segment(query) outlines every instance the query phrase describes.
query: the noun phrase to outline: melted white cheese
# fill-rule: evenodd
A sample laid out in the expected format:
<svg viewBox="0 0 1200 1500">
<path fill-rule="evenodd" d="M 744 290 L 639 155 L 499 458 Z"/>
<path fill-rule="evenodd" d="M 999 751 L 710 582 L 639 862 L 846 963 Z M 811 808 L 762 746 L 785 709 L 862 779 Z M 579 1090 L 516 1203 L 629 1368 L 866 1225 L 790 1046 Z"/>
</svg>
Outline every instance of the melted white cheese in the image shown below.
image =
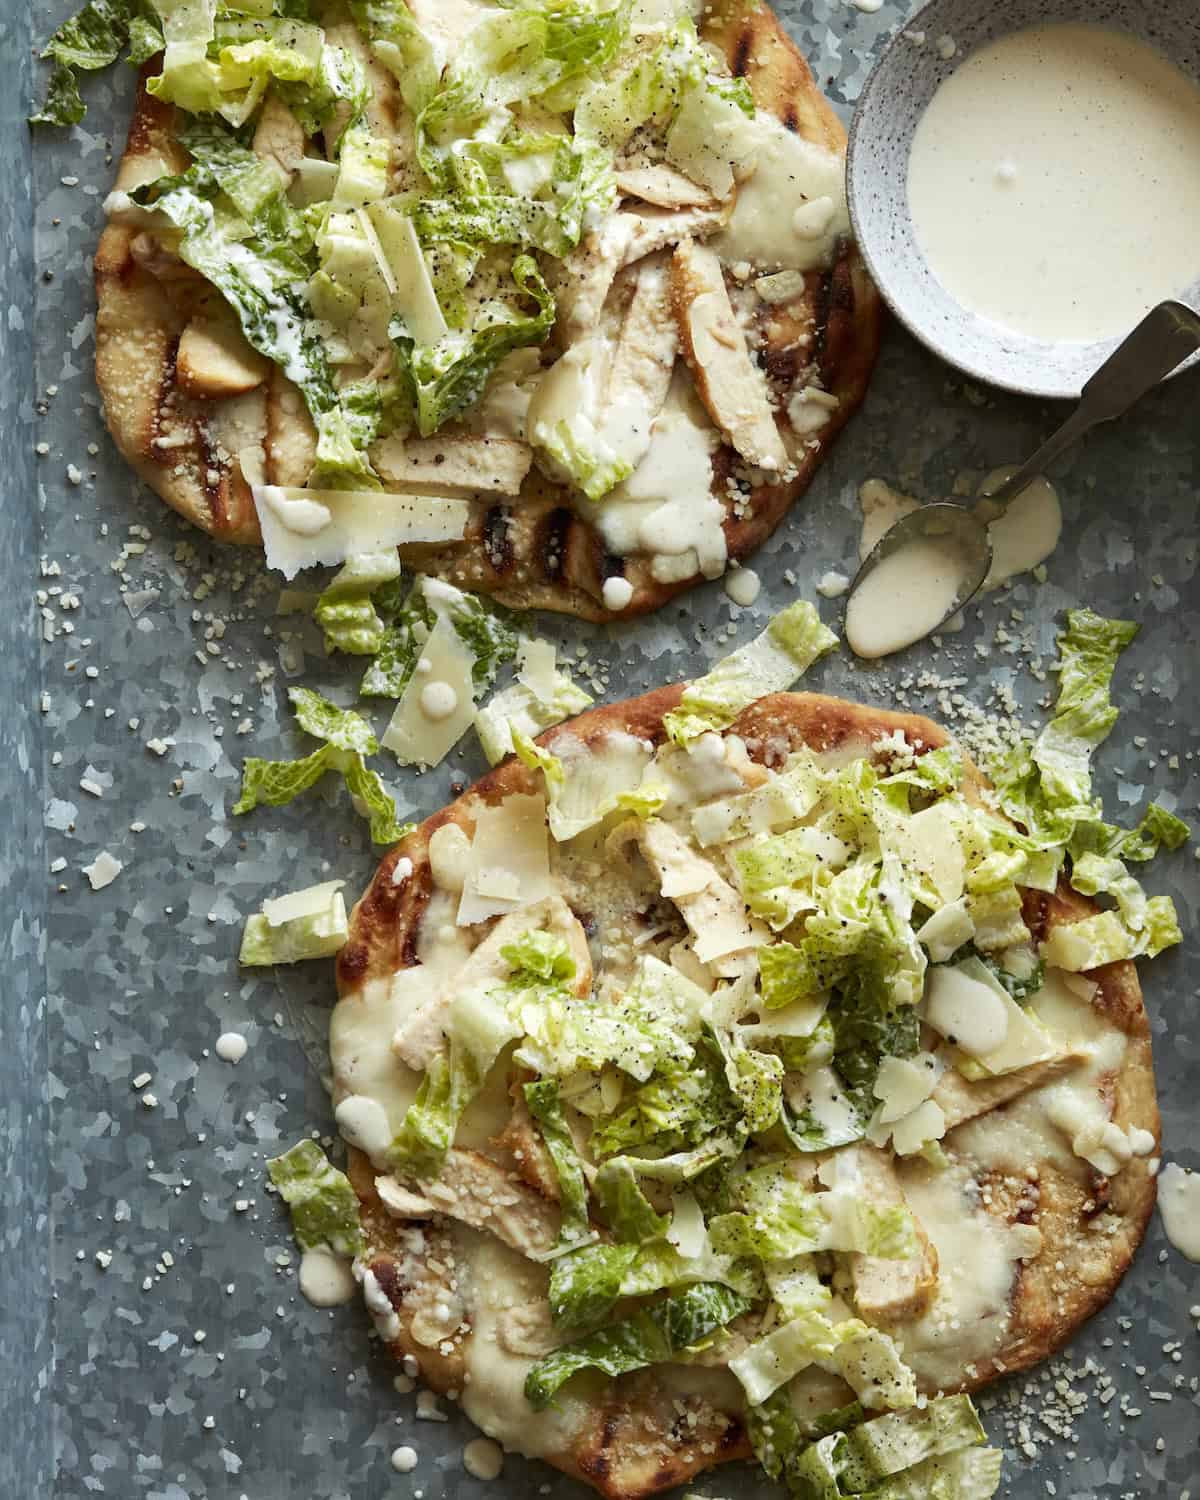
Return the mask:
<svg viewBox="0 0 1200 1500">
<path fill-rule="evenodd" d="M 827 265 L 838 237 L 848 232 L 849 224 L 845 195 L 842 157 L 790 131 L 772 115 L 760 110 L 756 118 L 757 149 L 754 175 L 741 184 L 729 224 L 710 243 L 727 263 L 749 262 L 759 271 L 777 268 L 807 270 Z"/>
<path fill-rule="evenodd" d="M 1089 340 L 1124 334 L 1154 304 L 1188 286 L 1197 276 L 1196 227 L 1200 222 L 1200 89 L 1160 53 L 1126 32 L 1085 24 L 1050 24 L 1020 30 L 992 41 L 968 57 L 936 91 L 914 134 L 908 174 L 908 195 L 915 235 L 935 275 L 961 304 L 1005 327 L 1039 339 Z"/>
</svg>

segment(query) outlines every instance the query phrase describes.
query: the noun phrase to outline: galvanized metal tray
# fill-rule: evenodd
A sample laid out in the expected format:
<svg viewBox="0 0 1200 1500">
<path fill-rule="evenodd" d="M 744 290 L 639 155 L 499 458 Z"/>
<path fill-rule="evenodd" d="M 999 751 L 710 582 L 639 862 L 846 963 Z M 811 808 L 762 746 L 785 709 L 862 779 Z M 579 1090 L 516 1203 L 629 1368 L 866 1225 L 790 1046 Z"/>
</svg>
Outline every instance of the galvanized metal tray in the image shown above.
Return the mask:
<svg viewBox="0 0 1200 1500">
<path fill-rule="evenodd" d="M 24 121 L 43 72 L 29 58 L 74 0 L 33 7 L 0 5 L 5 66 L 0 224 L 6 295 L 0 325 L 5 423 L 0 520 L 0 827 L 7 955 L 0 1013 L 0 1412 L 0 1495 L 161 1500 L 349 1500 L 410 1493 L 423 1500 L 475 1491 L 460 1462 L 470 1424 L 416 1422 L 412 1396 L 398 1395 L 357 1306 L 322 1314 L 299 1298 L 287 1221 L 263 1189 L 263 1159 L 312 1129 L 332 1129 L 321 1073 L 332 976 L 324 965 L 247 977 L 234 962 L 242 919 L 268 892 L 338 874 L 357 889 L 375 863 L 365 834 L 332 795 L 237 821 L 228 816 L 244 753 L 295 753 L 284 688 L 298 677 L 349 702 L 353 679 L 299 618 L 275 616 L 277 591 L 252 554 L 213 549 L 139 486 L 107 438 L 93 381 L 91 258 L 131 102 L 132 76 L 123 69 L 88 81 L 89 117 L 70 133 L 29 135 Z M 1163 388 L 1118 427 L 1096 433 L 1056 474 L 1068 522 L 1044 585 L 1025 578 L 972 613 L 965 631 L 870 669 L 840 654 L 813 672 L 814 687 L 951 716 L 1011 701 L 1036 716 L 1059 611 L 1078 601 L 1143 622 L 1117 676 L 1122 728 L 1100 758 L 1104 795 L 1127 813 L 1149 796 L 1194 815 L 1200 791 L 1197 382 L 1194 372 Z M 643 623 L 598 631 L 545 616 L 539 625 L 622 695 L 694 673 L 855 552 L 858 483 L 879 475 L 926 497 L 1028 452 L 1059 413 L 964 383 L 893 329 L 867 402 L 805 498 L 753 563 L 765 585 L 756 606 L 742 611 L 713 583 Z M 1049 1367 L 984 1399 L 990 1433 L 1008 1447 L 1007 1494 L 1070 1497 L 1200 1494 L 1199 1269 L 1167 1249 L 1157 1222 L 1115 1299 Z M 1194 974 L 1200 916 L 1195 860 L 1186 852 L 1156 865 L 1151 882 L 1176 897 L 1190 940 L 1146 976 L 1169 1156 L 1198 1167 L 1195 1098 L 1200 1062 Z M 824 84 L 847 113 L 877 47 L 913 6 L 810 0 L 781 9 Z M 484 767 L 469 749 L 431 775 L 392 774 L 401 807 L 423 814 Z M 498 1487 L 565 1496 L 582 1491 L 544 1468 L 510 1457 Z M 765 1493 L 762 1480 L 739 1468 L 707 1477 L 704 1494 Z M 125 866 L 111 886 L 94 893 L 81 870 L 105 848 Z M 214 1056 L 215 1037 L 232 1027 L 252 1041 L 236 1068 Z M 398 1476 L 387 1456 L 401 1442 L 418 1449 L 417 1470 Z"/>
</svg>

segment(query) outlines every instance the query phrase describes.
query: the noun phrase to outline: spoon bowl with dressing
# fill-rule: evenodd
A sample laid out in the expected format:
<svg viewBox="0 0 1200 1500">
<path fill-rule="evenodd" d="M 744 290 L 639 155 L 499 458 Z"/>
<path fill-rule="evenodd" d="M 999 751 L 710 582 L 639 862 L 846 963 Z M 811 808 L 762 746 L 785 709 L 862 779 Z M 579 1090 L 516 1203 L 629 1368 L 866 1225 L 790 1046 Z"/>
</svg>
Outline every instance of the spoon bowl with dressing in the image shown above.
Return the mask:
<svg viewBox="0 0 1200 1500">
<path fill-rule="evenodd" d="M 846 185 L 853 229 L 873 278 L 900 321 L 945 361 L 988 384 L 1043 397 L 1074 399 L 1126 330 L 1164 297 L 1200 304 L 1200 7 L 1192 0 L 990 0 L 929 0 L 887 47 L 864 86 L 850 130 Z"/>
<path fill-rule="evenodd" d="M 1200 314 L 1181 303 L 1167 300 L 1149 312 L 1086 383 L 1078 407 L 1027 462 L 971 509 L 945 500 L 916 508 L 887 529 L 864 558 L 850 588 L 845 617 L 846 637 L 856 654 L 869 660 L 889 655 L 931 634 L 963 608 L 986 583 L 993 566 L 993 527 L 1009 507 L 1064 452 L 1095 425 L 1119 417 L 1145 393 L 1200 350 Z"/>
</svg>

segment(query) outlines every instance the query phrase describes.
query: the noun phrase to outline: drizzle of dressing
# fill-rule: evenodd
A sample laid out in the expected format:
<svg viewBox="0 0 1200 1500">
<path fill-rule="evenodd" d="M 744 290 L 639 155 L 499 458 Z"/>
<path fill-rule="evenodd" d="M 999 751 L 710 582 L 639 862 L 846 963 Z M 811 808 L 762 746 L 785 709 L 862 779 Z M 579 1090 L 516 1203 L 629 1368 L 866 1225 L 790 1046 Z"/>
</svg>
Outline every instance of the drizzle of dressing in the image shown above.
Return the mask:
<svg viewBox="0 0 1200 1500">
<path fill-rule="evenodd" d="M 760 578 L 754 570 L 746 568 L 739 568 L 727 573 L 724 582 L 724 589 L 726 594 L 733 602 L 741 607 L 750 607 L 759 596 L 761 585 Z"/>
<path fill-rule="evenodd" d="M 390 1459 L 391 1464 L 394 1470 L 399 1473 L 410 1473 L 417 1467 L 418 1457 L 416 1450 L 408 1445 L 401 1445 L 392 1452 Z"/>
<path fill-rule="evenodd" d="M 915 130 L 908 171 L 908 194 L 915 235 L 935 275 L 961 304 L 1011 330 L 1039 339 L 1090 340 L 1118 335 L 1133 326 L 1152 305 L 1186 287 L 1197 276 L 1196 226 L 1200 221 L 1200 89 L 1153 47 L 1121 31 L 1083 22 L 1033 26 L 996 39 L 969 56 L 938 89 Z"/>
<path fill-rule="evenodd" d="M 504 1451 L 494 1440 L 487 1438 L 478 1438 L 466 1443 L 463 1452 L 463 1466 L 467 1473 L 480 1481 L 489 1482 L 496 1479 L 503 1469 Z"/>
<path fill-rule="evenodd" d="M 845 617 L 846 639 L 858 656 L 874 660 L 903 649 L 933 631 L 952 609 L 963 588 L 967 564 L 959 547 L 949 538 L 918 538 L 883 559 L 863 580 L 850 595 Z"/>
<path fill-rule="evenodd" d="M 215 1044 L 214 1049 L 218 1057 L 231 1064 L 237 1064 L 245 1056 L 248 1049 L 247 1039 L 240 1032 L 224 1032 L 219 1036 Z"/>
<path fill-rule="evenodd" d="M 337 1306 L 350 1301 L 358 1288 L 350 1263 L 337 1256 L 326 1246 L 318 1246 L 304 1251 L 299 1268 L 299 1290 L 311 1304 L 320 1308 Z"/>
<path fill-rule="evenodd" d="M 606 609 L 618 611 L 627 607 L 633 596 L 633 586 L 627 578 L 612 576 L 605 580 L 602 590 L 602 601 Z"/>
<path fill-rule="evenodd" d="M 1158 1202 L 1165 1232 L 1172 1246 L 1191 1261 L 1200 1262 L 1200 1173 L 1190 1172 L 1171 1162 L 1158 1175 Z"/>
<path fill-rule="evenodd" d="M 437 680 L 426 683 L 422 688 L 420 695 L 420 707 L 425 716 L 436 722 L 446 719 L 456 711 L 459 701 L 457 693 L 453 686 L 446 681 Z"/>
</svg>

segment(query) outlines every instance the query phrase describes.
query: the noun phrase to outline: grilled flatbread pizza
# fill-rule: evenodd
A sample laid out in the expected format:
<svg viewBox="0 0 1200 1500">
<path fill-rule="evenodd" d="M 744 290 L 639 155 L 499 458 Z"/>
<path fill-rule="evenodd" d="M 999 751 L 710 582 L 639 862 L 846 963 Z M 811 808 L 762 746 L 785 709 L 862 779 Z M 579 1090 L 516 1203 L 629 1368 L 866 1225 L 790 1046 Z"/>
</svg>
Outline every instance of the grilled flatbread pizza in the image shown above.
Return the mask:
<svg viewBox="0 0 1200 1500">
<path fill-rule="evenodd" d="M 219 539 L 266 546 L 268 562 L 286 572 L 396 545 L 415 567 L 518 607 L 539 606 L 598 620 L 644 612 L 750 553 L 780 522 L 861 400 L 879 343 L 880 304 L 850 237 L 843 188 L 844 132 L 796 48 L 759 0 L 695 7 L 686 0 L 526 0 L 502 5 L 463 0 L 314 0 L 275 14 L 161 4 L 166 51 L 147 61 L 96 261 L 98 381 L 113 438 L 138 473 L 176 510 Z"/>
<path fill-rule="evenodd" d="M 540 1457 L 616 1500 L 665 1490 L 718 1463 L 752 1454 L 799 1493 L 991 1496 L 999 1482 L 999 1453 L 986 1447 L 967 1393 L 1046 1357 L 1111 1296 L 1137 1248 L 1153 1204 L 1159 1132 L 1147 1019 L 1132 962 L 1098 963 L 1097 908 L 1068 885 L 1062 853 L 1010 822 L 972 761 L 930 720 L 806 693 L 761 692 L 780 676 L 779 636 L 768 633 L 703 679 L 591 711 L 531 742 L 389 852 L 351 917 L 330 1033 L 337 1123 L 352 1150 L 340 1188 L 364 1295 L 381 1338 L 504 1447 Z"/>
</svg>

